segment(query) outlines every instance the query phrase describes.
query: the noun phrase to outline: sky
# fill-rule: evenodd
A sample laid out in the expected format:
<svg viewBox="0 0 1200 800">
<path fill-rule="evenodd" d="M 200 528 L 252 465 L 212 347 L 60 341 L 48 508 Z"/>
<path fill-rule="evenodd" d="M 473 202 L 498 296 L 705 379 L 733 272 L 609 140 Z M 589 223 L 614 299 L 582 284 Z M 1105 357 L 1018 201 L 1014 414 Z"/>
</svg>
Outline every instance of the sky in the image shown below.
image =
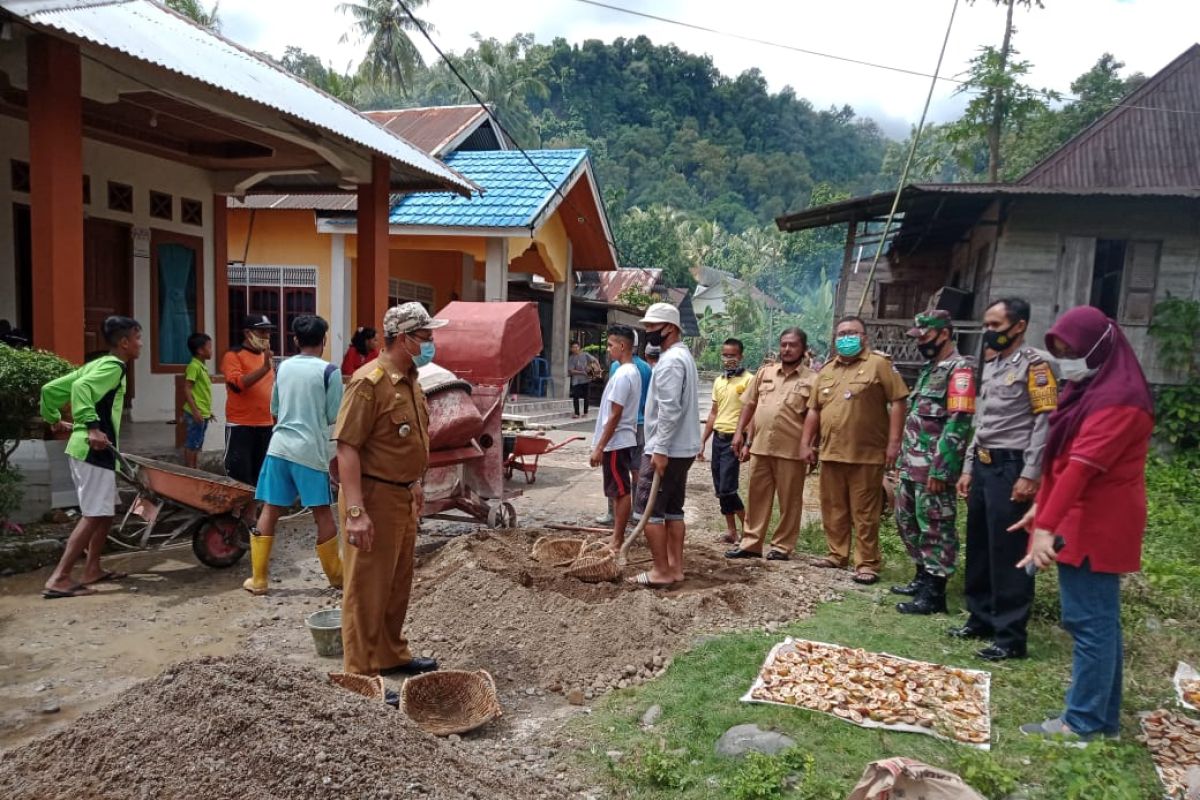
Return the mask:
<svg viewBox="0 0 1200 800">
<path fill-rule="evenodd" d="M 930 83 L 929 78 L 862 66 L 629 15 L 571 0 L 431 0 L 417 14 L 435 26 L 434 38 L 443 49 L 458 53 L 471 46 L 473 33 L 505 40 L 518 33 L 533 33 L 541 43 L 560 37 L 572 43 L 645 35 L 657 44 L 673 43 L 686 51 L 711 55 L 719 71 L 731 76 L 753 67 L 761 70 L 773 92 L 789 85 L 819 108 L 849 104 L 861 115 L 875 119 L 890 136 L 903 137 L 919 117 Z M 607 0 L 611 4 L 755 39 L 932 74 L 954 0 Z M 1016 9 L 1016 48 L 1033 66 L 1029 81 L 1036 87 L 1068 92 L 1071 81 L 1109 51 L 1126 64 L 1126 70 L 1153 74 L 1200 38 L 1200 3 L 1195 0 L 1044 0 L 1045 9 Z M 337 11 L 337 0 L 220 0 L 222 32 L 242 45 L 278 56 L 288 44 L 298 46 L 341 70 L 358 61 L 365 45 L 340 39 L 350 28 L 350 17 Z M 941 74 L 960 77 L 979 47 L 999 43 L 1004 23 L 1003 11 L 990 0 L 959 2 Z M 931 104 L 930 119 L 938 123 L 956 118 L 967 100 L 948 82 L 939 82 Z M 424 41 L 417 42 L 429 63 L 437 56 Z"/>
</svg>

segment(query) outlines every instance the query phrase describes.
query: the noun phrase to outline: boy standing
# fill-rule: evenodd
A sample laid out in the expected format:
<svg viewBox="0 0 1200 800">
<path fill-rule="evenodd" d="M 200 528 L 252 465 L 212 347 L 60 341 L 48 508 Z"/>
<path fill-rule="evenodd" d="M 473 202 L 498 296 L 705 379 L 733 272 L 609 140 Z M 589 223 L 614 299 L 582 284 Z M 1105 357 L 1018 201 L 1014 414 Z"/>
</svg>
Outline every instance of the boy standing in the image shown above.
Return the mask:
<svg viewBox="0 0 1200 800">
<path fill-rule="evenodd" d="M 636 423 L 641 390 L 640 376 L 632 361 L 634 335 L 632 329 L 625 326 L 614 326 L 608 331 L 607 344 L 609 356 L 617 366 L 613 371 L 602 395 L 593 441 L 593 449 L 590 459 L 591 467 L 602 466 L 604 493 L 613 503 L 613 532 L 610 547 L 616 553 L 624 542 L 625 530 L 631 511 L 631 476 L 632 456 L 637 446 Z"/>
<path fill-rule="evenodd" d="M 343 394 L 343 386 L 338 368 L 320 358 L 325 346 L 328 323 L 317 315 L 302 315 L 295 318 L 291 327 L 300 353 L 281 363 L 272 391 L 270 409 L 276 421 L 257 484 L 256 499 L 264 503 L 251 538 L 252 577 L 244 581 L 244 588 L 254 596 L 268 593 L 268 567 L 276 526 L 281 513 L 299 497 L 301 503 L 311 509 L 318 529 L 316 553 L 331 586 L 342 588 L 342 566 L 332 508 L 329 467 L 331 458 L 330 429 L 336 420 Z"/>
<path fill-rule="evenodd" d="M 64 553 L 44 586 L 43 597 L 49 600 L 94 594 L 89 585 L 124 578 L 124 574 L 102 570 L 100 556 L 114 516 L 117 493 L 115 472 L 116 450 L 126 387 L 126 375 L 129 364 L 141 353 L 141 325 L 130 317 L 110 316 L 102 323 L 102 334 L 110 349 L 109 353 L 45 385 L 41 394 L 41 416 L 54 430 L 71 433 L 66 450 L 82 516 L 68 539 Z M 79 583 L 72 579 L 73 565 L 86 550 L 86 563 Z M 69 402 L 74 423 L 62 421 L 61 410 Z"/>
<path fill-rule="evenodd" d="M 185 398 L 183 409 L 186 434 L 184 453 L 185 466 L 193 469 L 197 467 L 199 454 L 202 449 L 208 423 L 212 415 L 212 386 L 206 363 L 212 356 L 212 339 L 204 333 L 196 332 L 189 336 L 187 345 L 192 357 L 184 372 L 185 380 L 183 390 Z"/>
</svg>

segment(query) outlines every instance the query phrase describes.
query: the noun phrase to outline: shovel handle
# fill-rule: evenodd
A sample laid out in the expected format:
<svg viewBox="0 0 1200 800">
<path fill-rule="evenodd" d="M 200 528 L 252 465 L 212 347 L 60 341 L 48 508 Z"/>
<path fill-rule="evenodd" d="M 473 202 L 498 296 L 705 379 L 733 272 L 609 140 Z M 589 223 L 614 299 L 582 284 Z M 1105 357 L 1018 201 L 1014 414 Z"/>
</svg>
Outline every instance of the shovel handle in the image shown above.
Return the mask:
<svg viewBox="0 0 1200 800">
<path fill-rule="evenodd" d="M 638 536 L 642 534 L 649 518 L 652 513 L 659 490 L 662 475 L 655 470 L 651 483 L 645 508 L 637 524 L 632 532 L 625 540 L 620 549 L 618 556 L 618 566 L 625 567 L 627 559 L 627 552 Z"/>
</svg>

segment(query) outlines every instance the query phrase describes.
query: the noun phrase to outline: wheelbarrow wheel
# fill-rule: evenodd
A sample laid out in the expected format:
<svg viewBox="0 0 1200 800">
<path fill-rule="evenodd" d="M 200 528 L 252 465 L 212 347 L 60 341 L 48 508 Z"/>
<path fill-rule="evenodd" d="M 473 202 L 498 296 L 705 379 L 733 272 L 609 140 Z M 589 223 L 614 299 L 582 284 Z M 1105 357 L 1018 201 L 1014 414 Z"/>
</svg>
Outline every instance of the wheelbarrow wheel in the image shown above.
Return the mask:
<svg viewBox="0 0 1200 800">
<path fill-rule="evenodd" d="M 489 527 L 495 529 L 516 528 L 517 520 L 515 509 L 510 502 L 504 502 L 491 506 L 488 512 L 487 521 Z"/>
<path fill-rule="evenodd" d="M 244 526 L 240 519 L 231 515 L 222 515 L 203 519 L 194 531 L 192 541 L 192 549 L 198 560 L 207 566 L 215 568 L 227 568 L 237 563 L 244 555 L 246 551 L 242 544 L 246 537 Z"/>
</svg>

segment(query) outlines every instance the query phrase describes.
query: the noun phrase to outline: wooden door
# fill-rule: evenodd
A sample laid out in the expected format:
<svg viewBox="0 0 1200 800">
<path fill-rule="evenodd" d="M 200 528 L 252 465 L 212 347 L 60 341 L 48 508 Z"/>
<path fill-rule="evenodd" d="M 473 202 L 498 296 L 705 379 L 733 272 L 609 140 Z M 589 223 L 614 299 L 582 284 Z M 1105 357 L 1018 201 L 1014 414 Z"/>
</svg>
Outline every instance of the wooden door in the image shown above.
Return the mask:
<svg viewBox="0 0 1200 800">
<path fill-rule="evenodd" d="M 131 231 L 129 225 L 98 219 L 90 218 L 84 221 L 84 350 L 86 359 L 107 352 L 108 348 L 102 336 L 101 327 L 105 318 L 112 315 L 132 316 L 132 256 Z M 133 398 L 133 377 L 131 373 L 127 380 L 126 403 Z"/>
<path fill-rule="evenodd" d="M 1089 304 L 1095 256 L 1095 238 L 1089 237 L 1065 236 L 1063 240 L 1059 258 L 1054 317 L 1072 308 Z"/>
</svg>

